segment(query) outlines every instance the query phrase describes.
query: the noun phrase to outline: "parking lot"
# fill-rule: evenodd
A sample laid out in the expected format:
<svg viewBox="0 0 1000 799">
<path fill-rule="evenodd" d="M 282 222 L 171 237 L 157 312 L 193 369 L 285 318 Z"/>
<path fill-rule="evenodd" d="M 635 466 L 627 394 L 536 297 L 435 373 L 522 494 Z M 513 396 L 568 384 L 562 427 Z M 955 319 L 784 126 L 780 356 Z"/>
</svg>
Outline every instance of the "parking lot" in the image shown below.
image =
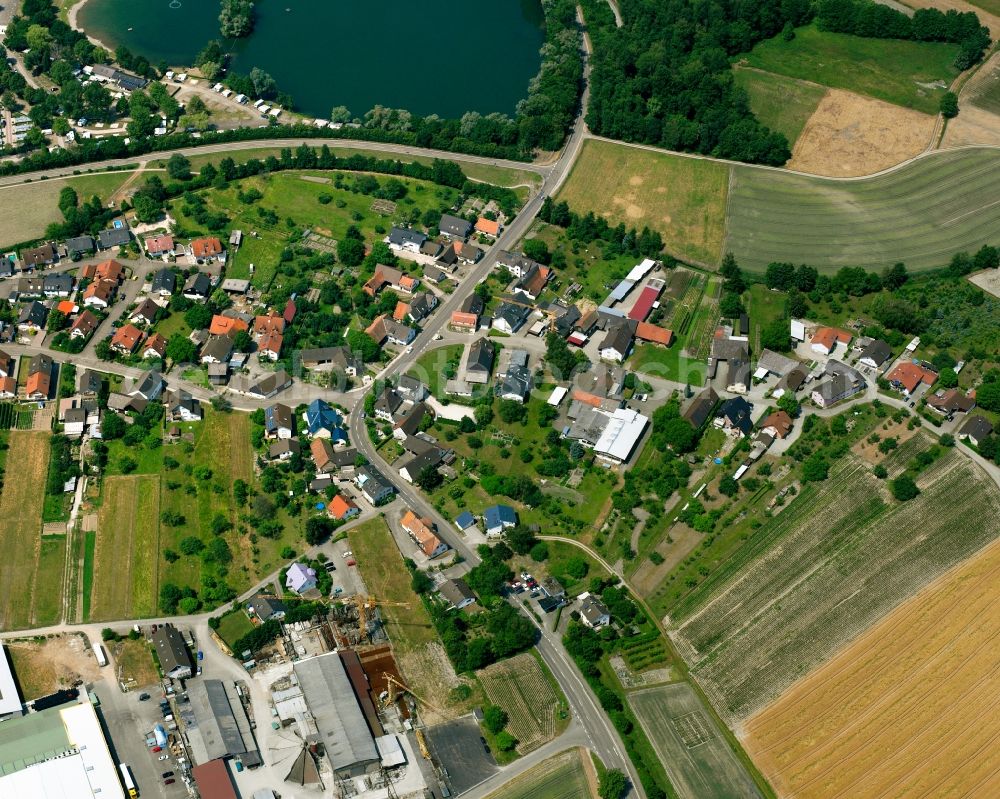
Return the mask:
<svg viewBox="0 0 1000 799">
<path fill-rule="evenodd" d="M 345 553 L 350 552 L 348 539 L 343 540 L 324 546 L 321 551 L 325 552 L 329 559 L 329 564 L 336 568 L 330 572 L 333 582 L 333 589 L 334 593 L 338 587 L 343 589 L 341 596 L 350 596 L 356 594 L 366 595 L 367 590 L 361 577 L 357 566 L 348 566 L 347 562 L 353 558 L 345 557 Z"/>
<path fill-rule="evenodd" d="M 463 718 L 430 728 L 427 730 L 432 753 L 447 771 L 451 789 L 453 794 L 459 794 L 478 784 L 500 770 L 491 754 L 488 754 L 478 724 L 473 717 L 468 716 Z"/>
<path fill-rule="evenodd" d="M 93 689 L 100 700 L 99 710 L 106 725 L 106 732 L 112 747 L 112 752 L 118 763 L 126 763 L 131 770 L 141 796 L 165 799 L 180 799 L 189 795 L 180 777 L 180 764 L 164 749 L 154 753 L 146 744 L 147 737 L 152 731 L 154 724 L 164 722 L 159 703 L 163 695 L 154 687 L 145 689 L 151 696 L 146 702 L 138 699 L 142 691 L 138 690 L 123 694 L 116 685 L 103 681 L 95 684 Z M 167 786 L 161 774 L 173 770 L 175 783 Z"/>
</svg>

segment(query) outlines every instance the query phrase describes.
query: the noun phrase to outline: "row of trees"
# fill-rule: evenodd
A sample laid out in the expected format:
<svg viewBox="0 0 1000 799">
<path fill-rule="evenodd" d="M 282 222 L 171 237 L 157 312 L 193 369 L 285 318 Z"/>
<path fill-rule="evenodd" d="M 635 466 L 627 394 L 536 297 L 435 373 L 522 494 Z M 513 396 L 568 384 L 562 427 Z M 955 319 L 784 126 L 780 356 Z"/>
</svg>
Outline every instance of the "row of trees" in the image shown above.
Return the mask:
<svg viewBox="0 0 1000 799">
<path fill-rule="evenodd" d="M 634 257 L 658 257 L 662 252 L 664 244 L 661 235 L 647 226 L 639 233 L 635 228 L 627 229 L 622 222 L 613 228 L 604 217 L 596 215 L 590 210 L 585 216 L 571 210 L 567 202 L 554 202 L 551 197 L 546 197 L 539 212 L 538 219 L 565 229 L 570 239 L 584 243 L 600 240 L 608 243 L 603 255 L 607 258 L 617 255 L 630 255 Z"/>
<path fill-rule="evenodd" d="M 953 9 L 946 12 L 933 8 L 918 9 L 910 15 L 894 8 L 867 0 L 824 0 L 818 5 L 817 22 L 823 30 L 871 38 L 888 38 L 921 41 L 953 42 L 962 45 L 955 62 L 956 69 L 965 70 L 979 61 L 990 44 L 989 30 L 980 21 L 974 12 L 959 12 Z"/>
</svg>

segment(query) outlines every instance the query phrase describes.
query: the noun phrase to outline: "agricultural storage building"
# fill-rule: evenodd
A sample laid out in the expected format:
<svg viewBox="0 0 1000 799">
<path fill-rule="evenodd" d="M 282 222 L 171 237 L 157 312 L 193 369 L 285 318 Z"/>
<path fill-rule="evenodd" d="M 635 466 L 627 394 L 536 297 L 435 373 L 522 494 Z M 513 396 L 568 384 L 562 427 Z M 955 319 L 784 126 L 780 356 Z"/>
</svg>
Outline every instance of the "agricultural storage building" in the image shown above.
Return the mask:
<svg viewBox="0 0 1000 799">
<path fill-rule="evenodd" d="M 192 775 L 202 799 L 239 799 L 234 788 L 231 775 L 224 760 L 218 759 L 196 766 L 192 770 Z"/>
<path fill-rule="evenodd" d="M 342 661 L 336 652 L 332 652 L 296 662 L 293 669 L 316 729 L 314 742 L 322 745 L 336 775 L 343 779 L 379 770 L 380 760 L 373 736 L 367 724 Z"/>
</svg>

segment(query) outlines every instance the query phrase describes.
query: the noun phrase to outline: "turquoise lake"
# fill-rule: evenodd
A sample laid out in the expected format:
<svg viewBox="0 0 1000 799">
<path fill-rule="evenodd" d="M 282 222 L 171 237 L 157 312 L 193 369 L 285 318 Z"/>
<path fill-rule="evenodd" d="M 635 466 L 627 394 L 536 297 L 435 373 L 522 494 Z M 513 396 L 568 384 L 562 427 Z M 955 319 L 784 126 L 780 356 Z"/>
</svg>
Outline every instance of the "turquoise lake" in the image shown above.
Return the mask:
<svg viewBox="0 0 1000 799">
<path fill-rule="evenodd" d="M 526 96 L 529 80 L 538 72 L 543 38 L 543 14 L 539 0 L 366 0 L 257 0 L 256 27 L 248 39 L 223 41 L 232 56 L 230 68 L 245 74 L 255 65 L 274 76 L 280 90 L 294 96 L 297 110 L 313 116 L 328 117 L 333 106 L 344 105 L 359 117 L 376 104 L 455 119 L 468 111 L 513 113 L 517 102 Z M 111 48 L 122 44 L 156 64 L 187 65 L 209 40 L 220 38 L 218 27 L 219 2 L 215 0 L 91 0 L 79 11 L 78 24 Z"/>
</svg>

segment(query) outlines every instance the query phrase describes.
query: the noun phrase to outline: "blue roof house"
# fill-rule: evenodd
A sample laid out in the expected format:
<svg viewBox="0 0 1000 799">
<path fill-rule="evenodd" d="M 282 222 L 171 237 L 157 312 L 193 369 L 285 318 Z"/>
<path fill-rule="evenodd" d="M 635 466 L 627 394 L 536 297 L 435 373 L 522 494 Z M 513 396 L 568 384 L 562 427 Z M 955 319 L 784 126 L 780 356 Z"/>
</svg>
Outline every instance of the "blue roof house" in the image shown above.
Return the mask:
<svg viewBox="0 0 1000 799">
<path fill-rule="evenodd" d="M 296 593 L 301 594 L 312 589 L 316 588 L 316 571 L 313 569 L 296 562 L 287 570 L 286 577 L 286 588 Z"/>
<path fill-rule="evenodd" d="M 465 511 L 455 518 L 455 523 L 459 530 L 463 531 L 474 525 L 475 521 L 475 518 L 471 512 Z"/>
<path fill-rule="evenodd" d="M 342 426 L 343 422 L 342 416 L 327 403 L 321 399 L 316 399 L 310 403 L 303 417 L 305 421 L 308 433 L 311 437 L 326 438 L 336 441 L 347 441 L 347 435 Z"/>
<path fill-rule="evenodd" d="M 497 537 L 501 535 L 505 529 L 511 528 L 517 525 L 518 519 L 516 512 L 512 507 L 505 505 L 495 505 L 484 509 L 485 532 L 487 537 Z"/>
</svg>

